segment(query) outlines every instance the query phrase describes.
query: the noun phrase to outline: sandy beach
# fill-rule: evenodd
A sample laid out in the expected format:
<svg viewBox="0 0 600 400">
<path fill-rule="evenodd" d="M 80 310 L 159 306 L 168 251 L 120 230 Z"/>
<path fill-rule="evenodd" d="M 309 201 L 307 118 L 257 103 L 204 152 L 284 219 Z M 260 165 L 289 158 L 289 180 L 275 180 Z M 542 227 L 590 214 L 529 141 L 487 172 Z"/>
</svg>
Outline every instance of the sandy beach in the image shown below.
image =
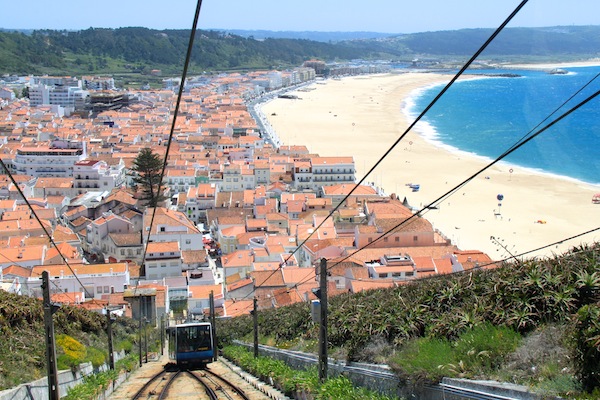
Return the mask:
<svg viewBox="0 0 600 400">
<path fill-rule="evenodd" d="M 591 203 L 592 195 L 600 191 L 600 187 L 535 172 L 506 164 L 499 163 L 488 169 L 439 205 L 439 209 L 427 211 L 424 216 L 462 250 L 475 249 L 485 251 L 495 260 L 530 251 L 598 227 L 600 205 Z M 294 92 L 300 99 L 277 99 L 262 105 L 262 109 L 283 144 L 300 144 L 308 146 L 310 151 L 325 156 L 354 156 L 357 179 L 361 178 L 393 144 L 411 123 L 402 111 L 405 102 L 415 90 L 437 83 L 447 83 L 452 76 L 429 73 L 398 73 L 350 77 L 313 83 L 307 90 Z M 396 147 L 366 180 L 384 189 L 387 194 L 396 193 L 402 200 L 405 196 L 412 207 L 423 208 L 487 165 L 486 160 L 464 153 L 452 152 L 424 139 L 416 126 Z M 582 243 L 600 240 L 600 230 L 579 238 L 568 241 L 528 254 L 527 257 L 559 254 Z M 419 192 L 412 192 L 407 183 L 420 183 Z M 503 194 L 504 198 L 499 207 L 497 194 Z"/>
</svg>

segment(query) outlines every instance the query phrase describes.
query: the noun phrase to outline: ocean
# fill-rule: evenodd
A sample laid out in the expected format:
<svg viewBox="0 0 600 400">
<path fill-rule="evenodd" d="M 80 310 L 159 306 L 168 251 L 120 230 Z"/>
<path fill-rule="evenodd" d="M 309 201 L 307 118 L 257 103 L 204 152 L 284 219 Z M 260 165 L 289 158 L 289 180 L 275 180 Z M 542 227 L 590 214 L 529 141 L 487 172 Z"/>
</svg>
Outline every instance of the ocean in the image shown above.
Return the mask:
<svg viewBox="0 0 600 400">
<path fill-rule="evenodd" d="M 497 158 L 541 123 L 537 131 L 600 89 L 600 67 L 561 68 L 567 74 L 551 74 L 545 71 L 527 70 L 477 70 L 478 78 L 455 82 L 422 119 L 417 128 L 426 139 L 454 151 L 462 151 L 492 160 Z M 600 95 L 551 127 L 505 158 L 503 162 L 513 165 L 515 170 L 520 167 L 594 184 L 600 184 Z M 436 85 L 413 94 L 404 106 L 404 110 L 413 120 L 442 89 L 444 85 Z M 557 108 L 593 79 L 590 84 L 543 123 Z M 497 74 L 513 74 L 519 77 L 502 77 Z"/>
</svg>

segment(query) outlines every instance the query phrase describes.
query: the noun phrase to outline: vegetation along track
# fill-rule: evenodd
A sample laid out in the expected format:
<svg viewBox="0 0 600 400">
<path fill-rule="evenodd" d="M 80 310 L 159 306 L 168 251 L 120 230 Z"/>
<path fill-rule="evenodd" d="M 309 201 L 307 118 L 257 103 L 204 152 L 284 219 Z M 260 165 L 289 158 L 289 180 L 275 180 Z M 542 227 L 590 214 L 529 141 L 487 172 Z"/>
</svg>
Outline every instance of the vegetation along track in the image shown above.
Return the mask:
<svg viewBox="0 0 600 400">
<path fill-rule="evenodd" d="M 233 400 L 237 399 L 246 400 L 251 400 L 244 392 L 244 391 L 231 382 L 208 369 L 195 371 L 161 371 L 150 378 L 136 393 L 132 398 L 133 400 L 154 398 L 159 400 L 164 399 L 169 399 L 188 398 L 192 394 L 198 397 L 194 398 L 207 398 L 211 400 L 226 399 Z"/>
</svg>

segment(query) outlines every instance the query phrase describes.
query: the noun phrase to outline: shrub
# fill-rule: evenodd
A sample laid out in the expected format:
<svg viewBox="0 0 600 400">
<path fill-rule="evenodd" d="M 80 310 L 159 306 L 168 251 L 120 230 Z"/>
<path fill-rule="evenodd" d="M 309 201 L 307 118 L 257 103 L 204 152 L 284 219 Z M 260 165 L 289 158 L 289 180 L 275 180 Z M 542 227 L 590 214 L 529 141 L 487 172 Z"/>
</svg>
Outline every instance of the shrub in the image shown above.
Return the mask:
<svg viewBox="0 0 600 400">
<path fill-rule="evenodd" d="M 98 398 L 98 393 L 102 390 L 106 390 L 111 382 L 117 378 L 118 374 L 116 371 L 111 370 L 90 375 L 84 378 L 82 383 L 70 388 L 63 400 L 94 400 Z"/>
<path fill-rule="evenodd" d="M 245 370 L 266 380 L 273 384 L 288 395 L 292 396 L 296 393 L 301 392 L 312 394 L 315 399 L 363 399 L 386 400 L 390 398 L 362 388 L 356 389 L 347 378 L 343 377 L 330 378 L 321 385 L 318 378 L 317 368 L 312 368 L 305 370 L 294 370 L 281 361 L 266 357 L 260 357 L 254 358 L 251 352 L 240 346 L 225 346 L 222 354 Z"/>
<path fill-rule="evenodd" d="M 453 342 L 443 339 L 429 337 L 416 339 L 407 343 L 391 361 L 392 367 L 398 370 L 400 376 L 405 378 L 409 375 L 416 383 L 422 380 L 437 382 L 444 376 L 473 377 L 485 372 L 493 371 L 499 367 L 507 354 L 515 350 L 520 340 L 520 335 L 512 329 L 505 327 L 496 327 L 487 323 L 469 330 L 459 336 L 457 340 Z"/>
<path fill-rule="evenodd" d="M 86 347 L 78 341 L 70 336 L 66 335 L 58 335 L 56 339 L 56 344 L 62 352 L 57 358 L 57 365 L 59 369 L 74 369 L 80 364 L 85 361 L 86 353 L 87 355 Z"/>
<path fill-rule="evenodd" d="M 87 354 L 84 360 L 91 362 L 93 367 L 96 369 L 100 367 L 100 366 L 104 364 L 108 357 L 107 352 L 97 348 L 93 347 L 87 347 Z"/>
<path fill-rule="evenodd" d="M 576 316 L 576 324 L 574 337 L 575 347 L 575 361 L 578 375 L 579 375 L 583 389 L 589 392 L 600 389 L 600 307 L 596 304 L 591 304 L 581 307 Z"/>
<path fill-rule="evenodd" d="M 117 351 L 121 351 L 122 350 L 129 354 L 133 349 L 134 346 L 132 341 L 128 340 L 122 340 L 117 344 L 116 349 Z"/>
<path fill-rule="evenodd" d="M 352 383 L 348 378 L 341 376 L 331 378 L 324 382 L 319 388 L 318 393 L 314 398 L 321 400 L 337 399 L 352 400 L 367 400 L 371 399 L 376 400 L 380 400 L 391 399 L 391 398 L 368 390 L 364 388 L 355 388 Z"/>
</svg>

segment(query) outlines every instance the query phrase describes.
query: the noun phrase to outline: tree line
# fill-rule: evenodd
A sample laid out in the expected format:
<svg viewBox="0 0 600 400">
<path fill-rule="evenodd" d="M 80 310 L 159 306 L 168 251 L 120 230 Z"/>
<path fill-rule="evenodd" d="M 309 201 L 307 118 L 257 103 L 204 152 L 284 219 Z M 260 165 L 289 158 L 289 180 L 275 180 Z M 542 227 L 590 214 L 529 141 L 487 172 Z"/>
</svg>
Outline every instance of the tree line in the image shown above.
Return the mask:
<svg viewBox="0 0 600 400">
<path fill-rule="evenodd" d="M 131 72 L 144 72 L 144 68 L 181 69 L 189 40 L 189 30 L 156 30 L 140 27 L 127 27 L 118 29 L 92 28 L 78 31 L 56 30 L 35 30 L 30 33 L 0 31 L 0 73 L 18 74 L 35 73 L 73 74 L 83 70 L 87 73 L 111 73 L 118 69 Z M 311 57 L 329 61 L 345 61 L 355 59 L 408 60 L 415 56 L 436 56 L 468 57 L 492 34 L 493 29 L 463 29 L 457 30 L 393 35 L 381 38 L 327 42 L 303 39 L 269 38 L 258 40 L 251 36 L 241 36 L 222 31 L 198 30 L 192 54 L 192 69 L 215 71 L 242 69 L 279 68 L 298 65 Z M 600 43 L 600 26 L 571 26 L 542 28 L 506 28 L 486 50 L 486 56 L 553 57 L 587 58 L 596 56 Z"/>
</svg>

